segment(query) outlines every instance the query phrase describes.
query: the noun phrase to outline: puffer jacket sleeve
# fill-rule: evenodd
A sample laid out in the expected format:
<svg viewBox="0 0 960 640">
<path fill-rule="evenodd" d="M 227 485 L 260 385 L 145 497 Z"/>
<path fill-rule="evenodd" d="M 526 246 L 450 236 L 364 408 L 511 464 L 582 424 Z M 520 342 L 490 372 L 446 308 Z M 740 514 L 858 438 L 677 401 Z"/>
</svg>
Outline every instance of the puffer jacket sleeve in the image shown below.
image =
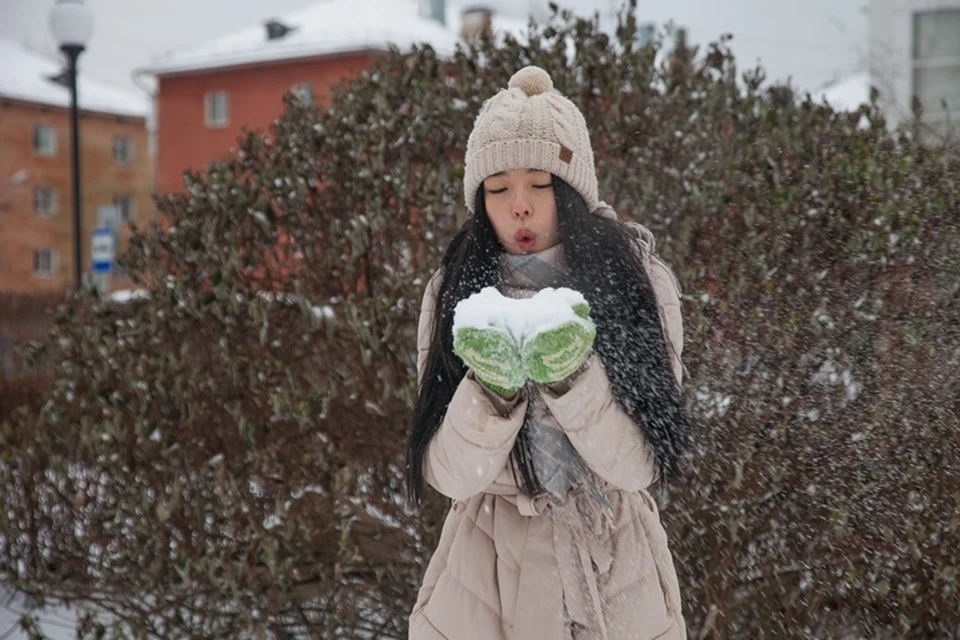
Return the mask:
<svg viewBox="0 0 960 640">
<path fill-rule="evenodd" d="M 599 476 L 612 485 L 626 491 L 646 489 L 657 480 L 658 472 L 652 449 L 639 427 L 617 402 L 599 356 L 594 353 L 588 359 L 580 373 L 567 384 L 561 387 L 543 388 L 543 396 L 548 408 L 589 467 Z M 683 344 L 679 289 L 675 279 L 667 266 L 654 257 L 647 266 L 657 297 L 673 372 L 679 384 L 682 380 L 681 356 Z"/>
<path fill-rule="evenodd" d="M 680 289 L 674 274 L 664 262 L 656 257 L 651 257 L 648 266 L 648 273 L 657 298 L 669 357 L 670 355 L 672 369 L 679 386 L 683 381 L 683 367 L 681 357 L 684 345 L 683 328 L 681 310 Z"/>
<path fill-rule="evenodd" d="M 486 388 L 468 371 L 456 389 L 440 427 L 428 446 L 424 463 L 425 480 L 443 494 L 456 500 L 462 500 L 486 490 L 500 475 L 507 463 L 517 435 L 522 425 L 527 403 L 525 393 L 521 391 L 512 402 L 502 400 Z M 436 296 L 440 283 L 440 272 L 436 272 L 428 283 L 422 302 L 418 328 L 418 383 L 421 384 L 429 349 L 436 307 Z"/>
</svg>

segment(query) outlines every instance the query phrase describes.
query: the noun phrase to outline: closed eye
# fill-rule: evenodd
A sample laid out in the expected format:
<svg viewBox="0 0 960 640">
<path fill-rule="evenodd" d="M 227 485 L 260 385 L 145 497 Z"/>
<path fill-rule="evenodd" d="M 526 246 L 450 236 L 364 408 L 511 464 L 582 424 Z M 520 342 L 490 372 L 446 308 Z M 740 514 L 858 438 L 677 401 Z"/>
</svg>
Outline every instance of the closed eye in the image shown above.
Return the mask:
<svg viewBox="0 0 960 640">
<path fill-rule="evenodd" d="M 547 183 L 549 184 L 541 185 L 534 185 L 534 188 L 541 189 L 545 189 L 552 188 L 552 183 Z"/>
<path fill-rule="evenodd" d="M 492 194 L 500 194 L 506 192 L 506 187 L 501 187 L 503 188 L 495 189 L 487 189 L 487 193 Z"/>
</svg>

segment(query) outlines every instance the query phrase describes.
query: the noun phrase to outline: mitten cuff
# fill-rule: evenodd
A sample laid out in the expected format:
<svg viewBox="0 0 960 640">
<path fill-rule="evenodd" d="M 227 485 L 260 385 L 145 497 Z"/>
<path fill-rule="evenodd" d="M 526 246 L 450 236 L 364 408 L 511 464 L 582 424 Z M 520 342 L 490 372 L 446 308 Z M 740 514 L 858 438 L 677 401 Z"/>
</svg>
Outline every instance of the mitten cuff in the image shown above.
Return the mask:
<svg viewBox="0 0 960 640">
<path fill-rule="evenodd" d="M 555 396 L 561 396 L 570 390 L 577 379 L 591 364 L 594 352 L 592 349 L 580 366 L 571 374 L 562 380 L 556 382 L 539 385 L 548 389 Z"/>
<path fill-rule="evenodd" d="M 500 415 L 505 418 L 512 414 L 514 410 L 525 399 L 525 390 L 522 388 L 513 393 L 511 398 L 504 397 L 509 393 L 505 392 L 501 392 L 490 386 L 482 380 L 477 378 L 473 370 L 468 370 L 467 375 L 468 378 L 477 382 L 485 395 Z"/>
</svg>

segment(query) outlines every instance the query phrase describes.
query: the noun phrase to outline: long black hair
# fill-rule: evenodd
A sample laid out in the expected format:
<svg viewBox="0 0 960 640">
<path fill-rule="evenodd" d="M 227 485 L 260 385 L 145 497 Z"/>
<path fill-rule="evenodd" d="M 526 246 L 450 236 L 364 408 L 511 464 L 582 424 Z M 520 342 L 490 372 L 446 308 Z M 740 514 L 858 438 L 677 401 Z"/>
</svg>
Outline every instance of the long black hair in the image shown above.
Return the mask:
<svg viewBox="0 0 960 640">
<path fill-rule="evenodd" d="M 622 222 L 591 214 L 582 195 L 555 175 L 552 179 L 558 211 L 558 227 L 568 272 L 563 284 L 582 293 L 591 306 L 591 317 L 597 326 L 594 348 L 602 362 L 618 404 L 635 421 L 651 445 L 663 479 L 675 477 L 680 459 L 692 438 L 678 383 L 673 375 L 654 289 L 644 266 L 633 232 Z M 407 451 L 406 478 L 408 499 L 416 505 L 422 500 L 424 459 L 428 445 L 440 426 L 455 392 L 467 369 L 453 350 L 453 312 L 458 302 L 487 286 L 499 287 L 502 246 L 487 215 L 482 187 L 477 194 L 473 214 L 453 237 L 443 257 L 432 332 L 427 359 L 422 374 Z M 511 454 L 514 473 L 520 472 L 520 489 L 533 497 L 541 491 L 532 463 L 526 425 L 520 430 Z"/>
</svg>

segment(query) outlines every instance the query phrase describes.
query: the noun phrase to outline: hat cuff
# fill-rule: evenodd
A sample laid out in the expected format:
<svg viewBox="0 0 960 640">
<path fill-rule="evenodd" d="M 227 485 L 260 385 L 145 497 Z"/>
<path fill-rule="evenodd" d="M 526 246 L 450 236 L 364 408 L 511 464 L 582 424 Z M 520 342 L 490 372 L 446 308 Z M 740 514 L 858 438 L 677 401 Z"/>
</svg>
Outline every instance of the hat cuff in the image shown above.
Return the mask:
<svg viewBox="0 0 960 640">
<path fill-rule="evenodd" d="M 599 203 L 596 174 L 591 162 L 581 156 L 573 156 L 568 163 L 560 159 L 562 148 L 559 143 L 535 139 L 514 139 L 495 142 L 471 151 L 466 157 L 465 164 L 464 191 L 465 203 L 468 210 L 473 214 L 476 195 L 484 179 L 496 173 L 516 169 L 531 168 L 549 172 L 559 177 L 569 184 L 583 197 L 590 211 L 597 207 Z"/>
</svg>

